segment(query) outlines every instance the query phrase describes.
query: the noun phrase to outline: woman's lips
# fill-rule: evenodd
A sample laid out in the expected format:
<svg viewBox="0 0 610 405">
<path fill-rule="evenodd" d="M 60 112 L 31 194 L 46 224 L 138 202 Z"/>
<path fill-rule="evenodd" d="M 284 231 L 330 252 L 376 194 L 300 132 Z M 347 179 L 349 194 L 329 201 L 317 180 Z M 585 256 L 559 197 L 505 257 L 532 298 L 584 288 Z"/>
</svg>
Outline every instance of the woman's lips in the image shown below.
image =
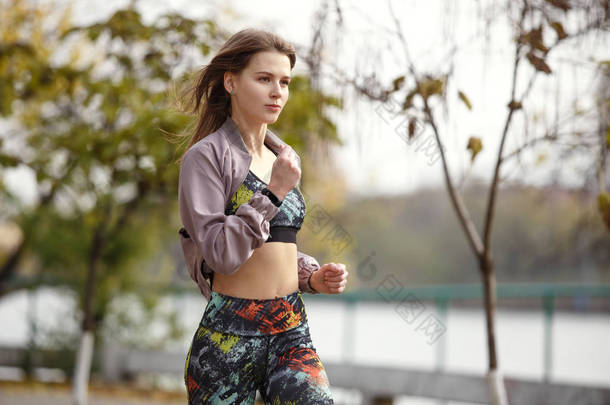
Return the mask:
<svg viewBox="0 0 610 405">
<path fill-rule="evenodd" d="M 274 111 L 279 111 L 281 107 L 280 106 L 272 105 L 266 105 L 266 107 Z"/>
</svg>

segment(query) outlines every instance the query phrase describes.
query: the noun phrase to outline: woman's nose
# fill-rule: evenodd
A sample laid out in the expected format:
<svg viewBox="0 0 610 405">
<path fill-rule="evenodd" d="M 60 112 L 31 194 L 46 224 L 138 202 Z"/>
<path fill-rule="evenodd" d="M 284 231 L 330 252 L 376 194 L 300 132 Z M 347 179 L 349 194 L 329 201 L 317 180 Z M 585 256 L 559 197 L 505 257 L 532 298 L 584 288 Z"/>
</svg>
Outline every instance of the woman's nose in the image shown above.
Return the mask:
<svg viewBox="0 0 610 405">
<path fill-rule="evenodd" d="M 276 83 L 276 84 L 273 85 L 271 92 L 272 97 L 280 97 L 281 95 L 281 89 L 280 85 Z"/>
</svg>

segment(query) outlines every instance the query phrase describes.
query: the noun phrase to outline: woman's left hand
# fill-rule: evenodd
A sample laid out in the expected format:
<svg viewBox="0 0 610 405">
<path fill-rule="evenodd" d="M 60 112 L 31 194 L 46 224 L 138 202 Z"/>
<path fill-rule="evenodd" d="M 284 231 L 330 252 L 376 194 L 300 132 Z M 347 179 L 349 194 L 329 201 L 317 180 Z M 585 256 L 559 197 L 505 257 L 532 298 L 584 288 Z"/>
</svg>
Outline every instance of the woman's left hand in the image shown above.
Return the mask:
<svg viewBox="0 0 610 405">
<path fill-rule="evenodd" d="M 342 293 L 346 286 L 348 273 L 344 264 L 330 262 L 332 263 L 327 263 L 322 266 L 311 275 L 310 283 L 313 288 L 320 293 L 333 294 Z"/>
</svg>

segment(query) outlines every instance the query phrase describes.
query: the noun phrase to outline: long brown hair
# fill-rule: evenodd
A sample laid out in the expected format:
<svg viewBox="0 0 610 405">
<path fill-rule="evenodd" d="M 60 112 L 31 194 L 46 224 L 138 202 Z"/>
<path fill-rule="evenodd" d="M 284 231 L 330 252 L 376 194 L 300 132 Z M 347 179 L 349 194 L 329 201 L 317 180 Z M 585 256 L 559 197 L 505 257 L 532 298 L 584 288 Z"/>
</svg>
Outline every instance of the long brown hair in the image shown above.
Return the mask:
<svg viewBox="0 0 610 405">
<path fill-rule="evenodd" d="M 182 93 L 186 98 L 186 104 L 180 103 L 180 109 L 187 114 L 197 116 L 196 126 L 183 135 L 178 136 L 190 137 L 188 144 L 182 153 L 182 155 L 193 145 L 206 136 L 220 128 L 231 111 L 231 98 L 224 86 L 224 72 L 240 73 L 248 64 L 254 54 L 264 51 L 277 51 L 288 56 L 292 70 L 296 61 L 296 54 L 294 46 L 276 34 L 259 29 L 247 28 L 236 33 L 227 40 L 213 59 L 196 74 L 195 79 L 191 81 L 189 87 Z"/>
</svg>

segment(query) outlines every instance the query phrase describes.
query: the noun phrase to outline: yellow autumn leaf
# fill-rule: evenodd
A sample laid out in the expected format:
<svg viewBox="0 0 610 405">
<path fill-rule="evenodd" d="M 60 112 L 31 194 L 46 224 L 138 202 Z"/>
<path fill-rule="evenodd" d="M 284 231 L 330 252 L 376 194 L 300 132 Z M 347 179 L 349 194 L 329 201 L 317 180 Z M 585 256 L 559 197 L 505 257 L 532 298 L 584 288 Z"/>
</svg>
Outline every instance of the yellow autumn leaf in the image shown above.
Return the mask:
<svg viewBox="0 0 610 405">
<path fill-rule="evenodd" d="M 466 95 L 460 90 L 458 90 L 458 95 L 459 97 L 464 103 L 469 110 L 472 110 L 472 105 L 470 101 Z"/>
<path fill-rule="evenodd" d="M 467 149 L 471 151 L 471 163 L 473 162 L 476 156 L 482 149 L 482 142 L 480 138 L 478 137 L 471 136 L 468 140 Z"/>
</svg>

